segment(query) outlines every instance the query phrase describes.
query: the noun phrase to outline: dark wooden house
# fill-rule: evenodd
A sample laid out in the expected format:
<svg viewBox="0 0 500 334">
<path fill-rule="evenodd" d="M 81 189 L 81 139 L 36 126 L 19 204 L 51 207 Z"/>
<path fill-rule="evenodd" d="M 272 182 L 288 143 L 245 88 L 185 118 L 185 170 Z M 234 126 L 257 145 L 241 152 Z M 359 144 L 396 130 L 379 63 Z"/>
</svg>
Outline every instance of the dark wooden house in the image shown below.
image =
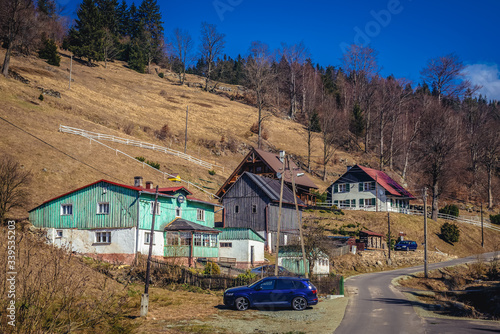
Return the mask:
<svg viewBox="0 0 500 334">
<path fill-rule="evenodd" d="M 248 172 L 278 180 L 278 174 L 282 173 L 284 154 L 283 150 L 279 155 L 258 149 L 252 148 L 247 155 L 221 187 L 216 194 L 218 197 L 222 197 L 244 172 Z M 315 204 L 315 196 L 311 192 L 312 189 L 318 189 L 314 182 L 292 161 L 290 161 L 290 168 L 293 172 L 298 196 L 303 202 L 309 205 Z M 292 189 L 292 184 L 291 173 L 286 172 L 285 175 L 285 183 L 289 189 Z"/>
<path fill-rule="evenodd" d="M 274 251 L 276 243 L 279 209 L 280 192 L 281 184 L 279 180 L 254 174 L 247 172 L 243 172 L 241 176 L 222 194 L 221 201 L 224 207 L 223 220 L 224 227 L 234 227 L 251 228 L 262 236 L 266 241 L 266 248 L 270 251 Z M 293 192 L 285 186 L 283 189 L 282 212 L 280 236 L 280 245 L 284 245 L 289 244 L 297 238 L 299 231 L 299 227 L 295 208 Z M 300 220 L 302 215 L 302 210 L 305 205 L 298 197 L 297 199 Z"/>
<path fill-rule="evenodd" d="M 381 234 L 375 232 L 364 230 L 363 230 L 359 232 L 359 239 L 360 243 L 364 243 L 366 249 L 384 249 L 386 248 L 384 242 L 384 236 Z"/>
</svg>

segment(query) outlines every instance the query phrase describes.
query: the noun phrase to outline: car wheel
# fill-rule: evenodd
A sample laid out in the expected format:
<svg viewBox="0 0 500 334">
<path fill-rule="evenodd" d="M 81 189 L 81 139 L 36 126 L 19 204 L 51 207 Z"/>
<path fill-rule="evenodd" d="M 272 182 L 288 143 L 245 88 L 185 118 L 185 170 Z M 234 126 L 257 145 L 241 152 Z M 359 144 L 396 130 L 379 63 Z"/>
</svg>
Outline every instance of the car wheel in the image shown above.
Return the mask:
<svg viewBox="0 0 500 334">
<path fill-rule="evenodd" d="M 244 311 L 248 309 L 249 307 L 249 303 L 247 299 L 243 297 L 240 297 L 235 300 L 235 308 L 239 311 Z"/>
<path fill-rule="evenodd" d="M 304 310 L 307 306 L 307 301 L 302 297 L 297 297 L 293 299 L 292 304 L 292 308 L 295 310 L 300 311 Z"/>
</svg>

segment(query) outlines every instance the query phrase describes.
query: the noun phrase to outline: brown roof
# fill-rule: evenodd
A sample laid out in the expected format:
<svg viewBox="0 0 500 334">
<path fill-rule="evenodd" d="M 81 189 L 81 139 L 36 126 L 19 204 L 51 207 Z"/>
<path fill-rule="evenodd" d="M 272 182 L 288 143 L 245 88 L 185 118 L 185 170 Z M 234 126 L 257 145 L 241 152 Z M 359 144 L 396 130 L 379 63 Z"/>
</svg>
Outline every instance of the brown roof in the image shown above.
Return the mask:
<svg viewBox="0 0 500 334">
<path fill-rule="evenodd" d="M 283 164 L 280 159 L 279 156 L 273 153 L 264 151 L 259 149 L 254 149 L 261 157 L 268 166 L 277 173 L 281 173 Z M 310 188 L 319 189 L 314 183 L 304 172 L 304 171 L 297 167 L 297 165 L 292 161 L 290 161 L 290 168 L 294 171 L 295 175 L 295 183 L 298 185 L 302 185 Z M 289 173 L 285 173 L 285 182 L 292 183 L 291 174 Z M 304 175 L 301 176 L 296 176 L 301 173 Z"/>
</svg>

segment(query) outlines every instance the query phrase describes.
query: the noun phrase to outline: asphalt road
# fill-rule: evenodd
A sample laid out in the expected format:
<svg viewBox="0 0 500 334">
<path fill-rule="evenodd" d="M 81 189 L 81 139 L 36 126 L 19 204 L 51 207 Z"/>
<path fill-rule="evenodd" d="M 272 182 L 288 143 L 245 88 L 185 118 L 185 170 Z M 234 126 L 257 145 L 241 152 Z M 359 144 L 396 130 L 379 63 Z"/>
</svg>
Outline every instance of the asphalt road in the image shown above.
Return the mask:
<svg viewBox="0 0 500 334">
<path fill-rule="evenodd" d="M 412 306 L 418 306 L 418 302 L 410 301 L 390 283 L 394 278 L 424 270 L 423 265 L 415 267 L 362 275 L 352 277 L 346 280 L 346 288 L 349 295 L 349 302 L 343 320 L 334 333 L 339 334 L 349 333 L 378 334 L 395 333 L 393 334 L 448 333 L 500 333 L 500 322 L 490 322 L 467 320 L 455 320 L 436 318 L 420 318 Z M 466 258 L 458 259 L 429 265 L 429 270 L 475 261 L 477 257 L 473 256 Z M 488 253 L 483 255 L 485 259 L 493 258 L 494 253 Z"/>
</svg>

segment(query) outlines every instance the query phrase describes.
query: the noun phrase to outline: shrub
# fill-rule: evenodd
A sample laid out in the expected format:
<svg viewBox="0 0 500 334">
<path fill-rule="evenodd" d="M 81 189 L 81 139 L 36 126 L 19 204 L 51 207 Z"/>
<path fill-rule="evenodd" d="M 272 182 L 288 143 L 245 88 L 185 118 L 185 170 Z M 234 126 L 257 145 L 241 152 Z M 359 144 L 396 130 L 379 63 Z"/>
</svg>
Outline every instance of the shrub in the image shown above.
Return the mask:
<svg viewBox="0 0 500 334">
<path fill-rule="evenodd" d="M 440 213 L 457 217 L 459 216 L 459 209 L 457 205 L 451 204 L 449 205 L 447 205 L 439 210 L 439 214 Z"/>
<path fill-rule="evenodd" d="M 146 164 L 147 164 L 156 169 L 160 170 L 160 163 L 147 160 L 146 159 Z"/>
<path fill-rule="evenodd" d="M 215 170 L 209 170 L 208 173 L 213 176 L 213 175 L 217 175 L 216 174 Z"/>
<path fill-rule="evenodd" d="M 158 76 L 161 78 L 164 78 L 164 74 L 165 73 L 161 72 L 159 74 L 158 72 Z"/>
<path fill-rule="evenodd" d="M 135 157 L 135 159 L 141 162 L 144 162 L 146 160 L 145 157 L 141 156 L 137 156 L 139 157 Z"/>
<path fill-rule="evenodd" d="M 221 272 L 219 266 L 215 263 L 211 262 L 207 262 L 207 263 L 204 268 L 203 274 L 208 275 L 220 275 Z"/>
<path fill-rule="evenodd" d="M 496 224 L 500 225 L 500 214 L 496 214 L 498 215 L 490 215 L 490 221 L 492 224 Z"/>
<path fill-rule="evenodd" d="M 134 131 L 135 126 L 134 123 L 130 122 L 126 124 L 123 128 L 123 132 L 127 134 L 128 135 L 132 135 Z"/>
<path fill-rule="evenodd" d="M 348 223 L 346 227 L 349 228 L 354 228 L 357 226 L 355 224 L 351 223 L 349 223 L 349 225 Z"/>
<path fill-rule="evenodd" d="M 455 224 L 449 223 L 444 223 L 441 227 L 441 234 L 444 240 L 451 243 L 454 243 L 459 241 L 460 232 L 458 228 Z"/>
<path fill-rule="evenodd" d="M 42 101 L 44 100 L 44 97 L 42 93 L 41 93 L 38 98 L 41 102 Z"/>
<path fill-rule="evenodd" d="M 257 278 L 257 275 L 253 273 L 252 273 L 250 269 L 249 269 L 244 273 L 242 273 L 237 276 L 238 279 L 248 280 L 249 281 L 253 280 Z"/>
<path fill-rule="evenodd" d="M 269 136 L 268 135 L 267 129 L 263 126 L 265 125 L 261 123 L 261 133 L 262 139 L 267 140 Z M 258 134 L 258 122 L 255 122 L 255 124 L 254 122 L 250 128 L 250 131 L 255 134 Z"/>
<path fill-rule="evenodd" d="M 156 137 L 161 140 L 165 140 L 166 139 L 170 136 L 170 132 L 169 128 L 167 124 L 164 124 L 160 130 L 156 131 L 155 132 Z"/>
</svg>

